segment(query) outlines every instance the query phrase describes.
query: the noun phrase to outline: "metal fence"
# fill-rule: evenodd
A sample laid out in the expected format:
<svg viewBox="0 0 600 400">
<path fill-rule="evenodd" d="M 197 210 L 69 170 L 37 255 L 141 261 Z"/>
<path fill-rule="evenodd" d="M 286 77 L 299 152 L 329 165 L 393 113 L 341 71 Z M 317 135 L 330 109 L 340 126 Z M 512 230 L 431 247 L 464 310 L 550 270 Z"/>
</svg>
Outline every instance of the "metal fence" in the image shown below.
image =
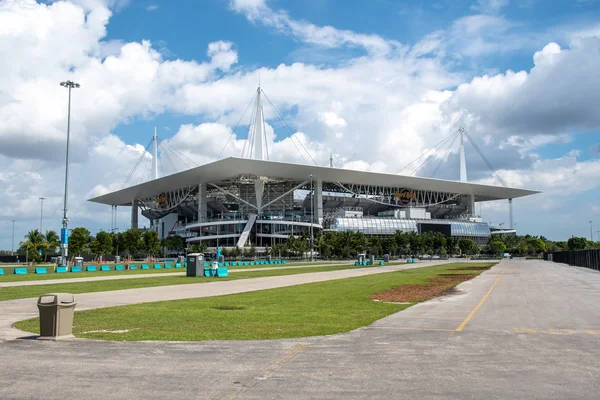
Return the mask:
<svg viewBox="0 0 600 400">
<path fill-rule="evenodd" d="M 593 250 L 567 251 L 543 253 L 543 260 L 552 261 L 559 263 L 564 263 L 570 265 L 588 268 L 596 270 L 600 270 L 600 250 L 597 249 Z"/>
</svg>

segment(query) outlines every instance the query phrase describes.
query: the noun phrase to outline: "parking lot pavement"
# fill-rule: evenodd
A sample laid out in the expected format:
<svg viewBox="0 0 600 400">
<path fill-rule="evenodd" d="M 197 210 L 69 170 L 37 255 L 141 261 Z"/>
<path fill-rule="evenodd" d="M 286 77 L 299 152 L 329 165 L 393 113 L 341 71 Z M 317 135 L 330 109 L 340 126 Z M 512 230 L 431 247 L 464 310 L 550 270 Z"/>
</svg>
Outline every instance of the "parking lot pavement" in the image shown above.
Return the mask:
<svg viewBox="0 0 600 400">
<path fill-rule="evenodd" d="M 42 342 L 31 340 L 16 340 L 0 343 L 0 364 L 4 366 L 0 394 L 1 399 L 46 398 L 128 399 L 132 398 L 223 399 L 503 399 L 525 398 L 546 399 L 597 399 L 599 392 L 600 358 L 600 311 L 594 306 L 600 297 L 600 273 L 541 261 L 514 261 L 502 263 L 472 280 L 459 285 L 457 294 L 426 302 L 378 321 L 370 326 L 347 333 L 322 337 L 266 341 L 220 341 L 189 343 L 148 342 L 134 343 L 79 340 L 67 342 Z"/>
</svg>

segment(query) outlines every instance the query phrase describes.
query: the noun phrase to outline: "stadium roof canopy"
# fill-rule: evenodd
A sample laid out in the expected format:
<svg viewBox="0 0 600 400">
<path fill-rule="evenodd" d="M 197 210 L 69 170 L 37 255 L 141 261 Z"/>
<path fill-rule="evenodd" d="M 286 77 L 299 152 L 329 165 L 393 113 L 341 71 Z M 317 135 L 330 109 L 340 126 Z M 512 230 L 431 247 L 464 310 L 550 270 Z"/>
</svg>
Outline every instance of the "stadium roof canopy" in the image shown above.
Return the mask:
<svg viewBox="0 0 600 400">
<path fill-rule="evenodd" d="M 287 179 L 301 182 L 309 179 L 309 175 L 313 174 L 316 180 L 321 180 L 325 182 L 340 182 L 344 184 L 369 185 L 374 186 L 406 188 L 439 192 L 474 195 L 477 201 L 486 201 L 516 198 L 539 193 L 540 191 L 455 181 L 362 171 L 270 161 L 231 157 L 123 189 L 90 199 L 89 201 L 109 205 L 116 205 L 123 206 L 132 204 L 133 199 L 148 198 L 166 192 L 204 183 L 216 183 L 236 178 L 241 175 L 248 175 Z"/>
</svg>

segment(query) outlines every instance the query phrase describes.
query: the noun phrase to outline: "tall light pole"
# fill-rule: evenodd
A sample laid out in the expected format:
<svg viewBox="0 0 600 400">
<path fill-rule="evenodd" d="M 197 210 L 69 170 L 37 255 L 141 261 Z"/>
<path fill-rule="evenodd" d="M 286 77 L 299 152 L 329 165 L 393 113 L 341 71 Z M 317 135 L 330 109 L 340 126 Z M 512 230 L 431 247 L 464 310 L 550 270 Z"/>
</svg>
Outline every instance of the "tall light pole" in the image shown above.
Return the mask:
<svg viewBox="0 0 600 400">
<path fill-rule="evenodd" d="M 14 255 L 14 242 L 15 224 L 15 220 L 12 220 L 12 241 L 11 254 Z"/>
<path fill-rule="evenodd" d="M 593 221 L 590 220 L 589 222 L 590 226 L 590 241 L 593 242 L 593 230 L 592 225 Z"/>
<path fill-rule="evenodd" d="M 47 198 L 43 197 L 39 197 L 39 200 L 41 200 L 41 204 L 40 221 L 40 234 L 43 234 L 43 206 L 44 200 Z"/>
<path fill-rule="evenodd" d="M 314 247 L 313 222 L 314 224 L 314 199 L 313 180 L 315 176 L 314 174 L 310 174 L 309 177 L 311 181 L 311 206 L 310 231 L 310 259 L 311 263 L 313 261 Z"/>
<path fill-rule="evenodd" d="M 71 90 L 74 88 L 80 88 L 79 84 L 69 80 L 68 81 L 59 83 L 60 85 L 68 89 L 68 113 L 66 159 L 65 180 L 64 203 L 63 223 L 63 227 L 61 230 L 61 265 L 67 265 L 68 247 L 68 229 L 67 206 L 68 180 L 69 154 L 70 128 L 70 119 L 71 97 Z"/>
</svg>

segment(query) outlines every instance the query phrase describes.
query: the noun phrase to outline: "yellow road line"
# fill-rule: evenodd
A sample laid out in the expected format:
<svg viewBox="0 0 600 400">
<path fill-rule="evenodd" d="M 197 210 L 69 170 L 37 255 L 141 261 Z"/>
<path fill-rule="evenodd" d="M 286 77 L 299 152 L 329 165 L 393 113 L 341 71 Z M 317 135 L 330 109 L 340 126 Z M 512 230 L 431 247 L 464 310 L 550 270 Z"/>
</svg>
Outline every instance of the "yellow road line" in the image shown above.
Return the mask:
<svg viewBox="0 0 600 400">
<path fill-rule="evenodd" d="M 487 299 L 495 287 L 498 283 L 508 267 L 508 265 L 496 279 L 488 291 L 479 303 L 470 313 L 456 329 L 455 331 L 460 333 L 475 314 L 481 307 Z"/>
</svg>

